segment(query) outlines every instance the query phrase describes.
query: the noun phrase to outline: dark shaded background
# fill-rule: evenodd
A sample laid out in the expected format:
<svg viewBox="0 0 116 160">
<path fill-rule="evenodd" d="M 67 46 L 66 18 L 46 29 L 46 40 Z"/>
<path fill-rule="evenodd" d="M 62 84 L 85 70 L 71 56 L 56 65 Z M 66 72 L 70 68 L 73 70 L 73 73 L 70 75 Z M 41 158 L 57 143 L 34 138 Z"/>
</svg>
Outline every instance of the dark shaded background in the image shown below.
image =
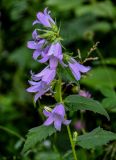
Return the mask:
<svg viewBox="0 0 116 160">
<path fill-rule="evenodd" d="M 90 112 L 84 113 L 84 119 L 86 123 L 86 129 L 91 130 L 100 124 L 106 129 L 116 132 L 116 124 L 115 120 L 116 112 L 116 104 L 112 98 L 106 102 L 102 102 L 106 98 L 104 88 L 112 87 L 111 88 L 115 89 L 116 85 L 116 38 L 115 34 L 116 28 L 116 2 L 111 0 L 49 0 L 45 1 L 41 0 L 2 0 L 0 3 L 1 14 L 0 45 L 0 159 L 6 160 L 7 159 L 22 159 L 20 160 L 32 159 L 36 160 L 47 159 L 49 154 L 50 160 L 55 160 L 60 159 L 54 145 L 54 147 L 50 148 L 49 150 L 43 143 L 38 145 L 30 155 L 24 157 L 21 153 L 23 142 L 19 135 L 25 136 L 30 128 L 37 126 L 42 123 L 42 118 L 38 112 L 38 108 L 34 108 L 33 101 L 33 96 L 25 91 L 28 86 L 28 80 L 30 77 L 30 70 L 37 70 L 41 67 L 38 63 L 32 60 L 32 51 L 26 48 L 27 41 L 31 39 L 31 34 L 33 30 L 32 23 L 35 20 L 37 11 L 42 11 L 46 6 L 52 11 L 52 17 L 56 18 L 58 26 L 61 26 L 61 34 L 64 40 L 63 43 L 67 49 L 77 55 L 77 49 L 79 48 L 84 58 L 92 46 L 99 40 L 98 50 L 93 52 L 93 56 L 98 56 L 99 60 L 88 63 L 93 66 L 92 74 L 95 76 L 82 80 L 81 84 L 82 88 L 87 88 L 95 99 L 100 100 L 108 111 L 112 120 L 109 122 L 103 117 Z M 89 156 L 89 160 L 102 159 L 106 153 L 108 146 L 98 149 L 93 152 L 89 151 L 79 150 L 80 160 L 87 160 Z M 59 139 L 56 140 L 56 145 L 59 151 L 63 154 L 70 144 L 64 129 L 64 134 L 62 134 L 64 142 L 63 144 L 61 134 L 58 135 Z M 81 116 L 78 112 L 77 115 L 73 115 L 74 120 Z M 104 160 L 111 158 L 112 150 Z M 114 142 L 108 145 L 114 145 Z"/>
</svg>

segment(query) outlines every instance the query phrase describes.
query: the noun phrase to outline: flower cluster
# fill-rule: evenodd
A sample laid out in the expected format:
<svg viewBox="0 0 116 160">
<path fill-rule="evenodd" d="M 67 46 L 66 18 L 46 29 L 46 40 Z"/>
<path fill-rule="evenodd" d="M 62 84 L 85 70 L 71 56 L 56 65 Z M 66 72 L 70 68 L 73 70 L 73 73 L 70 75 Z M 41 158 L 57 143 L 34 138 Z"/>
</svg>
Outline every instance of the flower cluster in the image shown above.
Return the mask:
<svg viewBox="0 0 116 160">
<path fill-rule="evenodd" d="M 37 24 L 41 25 L 44 29 L 35 29 L 32 34 L 33 41 L 28 41 L 27 46 L 30 49 L 34 50 L 33 55 L 33 59 L 40 63 L 43 63 L 48 62 L 48 65 L 41 72 L 36 74 L 32 73 L 31 74 L 31 80 L 29 81 L 30 87 L 26 91 L 35 93 L 34 101 L 36 102 L 39 98 L 51 89 L 51 82 L 55 79 L 56 73 L 57 68 L 59 63 L 65 67 L 69 67 L 76 80 L 80 80 L 81 76 L 81 73 L 85 73 L 89 71 L 91 67 L 86 67 L 81 64 L 78 63 L 74 58 L 70 57 L 67 62 L 68 64 L 69 65 L 65 65 L 63 62 L 64 57 L 62 51 L 61 40 L 62 40 L 60 36 L 59 35 L 59 30 L 54 20 L 51 18 L 50 13 L 46 8 L 43 13 L 38 11 L 37 15 L 37 19 L 33 22 L 33 25 Z M 55 108 L 50 112 L 44 110 L 44 115 L 49 118 L 45 121 L 44 125 L 49 125 L 53 123 L 54 121 L 54 125 L 57 130 L 61 130 L 61 124 L 63 124 L 67 125 L 71 122 L 69 120 L 65 120 L 64 115 L 65 117 L 65 110 L 63 104 L 59 104 L 55 106 Z"/>
<path fill-rule="evenodd" d="M 50 85 L 54 78 L 55 78 L 57 65 L 58 65 L 58 62 L 61 62 L 63 58 L 62 49 L 60 42 L 57 38 L 51 43 L 47 40 L 49 39 L 49 35 L 51 32 L 54 33 L 55 34 L 54 28 L 57 28 L 55 23 L 53 19 L 49 16 L 50 12 L 47 11 L 47 7 L 44 11 L 44 13 L 41 12 L 37 13 L 37 20 L 34 21 L 33 24 L 34 25 L 38 23 L 42 25 L 46 28 L 51 28 L 51 31 L 49 29 L 48 33 L 46 29 L 47 35 L 46 34 L 45 38 L 42 38 L 44 34 L 40 35 L 38 34 L 37 29 L 34 30 L 32 34 L 33 41 L 29 41 L 27 44 L 27 47 L 34 50 L 33 55 L 33 59 L 39 62 L 40 63 L 44 63 L 48 61 L 49 61 L 49 65 L 39 73 L 31 76 L 32 80 L 28 83 L 32 86 L 27 89 L 28 92 L 36 92 L 34 100 L 36 102 L 38 98 L 39 98 L 48 91 L 50 90 Z M 41 57 L 41 59 L 38 59 L 38 57 Z"/>
</svg>

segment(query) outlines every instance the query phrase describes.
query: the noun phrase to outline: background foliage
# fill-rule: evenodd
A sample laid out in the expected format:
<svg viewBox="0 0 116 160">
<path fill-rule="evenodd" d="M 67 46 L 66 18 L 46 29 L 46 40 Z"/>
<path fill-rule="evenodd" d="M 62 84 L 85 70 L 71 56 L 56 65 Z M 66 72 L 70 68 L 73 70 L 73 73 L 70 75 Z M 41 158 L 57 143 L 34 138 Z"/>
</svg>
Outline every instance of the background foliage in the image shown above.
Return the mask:
<svg viewBox="0 0 116 160">
<path fill-rule="evenodd" d="M 39 10 L 43 10 L 47 6 L 52 12 L 52 16 L 56 17 L 57 23 L 61 28 L 61 34 L 64 40 L 63 42 L 66 48 L 77 56 L 77 49 L 80 49 L 83 59 L 94 44 L 99 41 L 98 49 L 91 54 L 100 58 L 96 61 L 89 63 L 93 68 L 90 73 L 90 77 L 84 78 L 81 82 L 81 87 L 89 90 L 93 98 L 99 100 L 107 110 L 110 116 L 110 122 L 106 118 L 88 111 L 83 114 L 86 127 L 86 131 L 91 131 L 98 126 L 102 127 L 113 132 L 116 132 L 116 95 L 115 91 L 116 85 L 116 35 L 115 37 L 116 29 L 116 2 L 111 0 L 43 0 L 15 0 L 2 0 L 0 6 L 1 10 L 0 49 L 0 138 L 0 159 L 13 159 L 30 160 L 28 159 L 41 160 L 45 159 L 48 160 L 60 160 L 62 154 L 64 159 L 71 160 L 71 152 L 64 154 L 70 147 L 69 141 L 64 127 L 61 134 L 56 135 L 49 140 L 37 144 L 36 148 L 33 148 L 28 155 L 25 155 L 21 152 L 27 132 L 30 128 L 35 127 L 42 124 L 44 117 L 41 116 L 41 108 L 39 103 L 35 109 L 33 102 L 33 97 L 24 90 L 28 87 L 28 82 L 30 69 L 38 71 L 40 69 L 40 65 L 32 60 L 32 53 L 26 46 L 27 41 L 31 39 L 31 34 L 33 29 L 32 24 L 36 14 Z M 115 150 L 116 142 L 112 141 L 108 145 L 87 151 L 83 149 L 79 148 L 78 154 L 79 160 L 91 160 L 100 159 L 107 160 L 111 159 L 114 160 L 116 152 Z M 73 116 L 73 123 L 76 120 L 81 118 L 81 114 L 78 110 L 77 114 L 69 113 L 69 116 Z M 43 106 L 46 102 L 43 100 L 46 99 L 48 105 L 54 99 L 49 100 L 49 96 L 45 96 L 42 101 Z M 78 93 L 76 90 L 69 87 L 66 93 Z M 71 77 L 67 77 L 66 81 L 70 81 Z M 80 136 L 80 145 L 83 143 Z M 72 129 L 75 129 L 72 122 Z M 54 141 L 56 145 L 52 145 Z M 63 142 L 61 141 L 63 136 Z"/>
</svg>

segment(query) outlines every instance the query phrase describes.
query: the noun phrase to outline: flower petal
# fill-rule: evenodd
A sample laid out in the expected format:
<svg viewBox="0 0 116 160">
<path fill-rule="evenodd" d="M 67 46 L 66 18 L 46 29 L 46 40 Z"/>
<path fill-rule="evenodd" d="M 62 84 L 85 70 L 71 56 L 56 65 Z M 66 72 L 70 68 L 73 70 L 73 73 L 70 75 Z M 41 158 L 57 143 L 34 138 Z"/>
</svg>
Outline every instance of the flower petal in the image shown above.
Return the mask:
<svg viewBox="0 0 116 160">
<path fill-rule="evenodd" d="M 35 50 L 33 53 L 33 58 L 35 61 L 38 57 L 39 56 L 41 55 L 41 51 L 39 50 Z"/>
<path fill-rule="evenodd" d="M 88 72 L 91 68 L 92 67 L 81 65 L 83 64 L 79 64 L 78 61 L 76 64 L 80 72 L 84 73 Z"/>
<path fill-rule="evenodd" d="M 42 12 L 38 12 L 37 15 L 37 17 L 40 22 L 40 23 L 46 27 L 51 27 L 50 23 L 49 22 L 48 17 L 43 14 Z"/>
<path fill-rule="evenodd" d="M 28 41 L 27 46 L 28 48 L 32 49 L 36 49 L 40 48 L 40 45 L 34 41 Z"/>
<path fill-rule="evenodd" d="M 43 110 L 43 114 L 47 117 L 49 117 L 51 113 L 45 110 Z"/>
<path fill-rule="evenodd" d="M 27 92 L 38 92 L 40 88 L 40 86 L 38 85 L 34 86 L 32 86 L 26 89 Z"/>
<path fill-rule="evenodd" d="M 61 127 L 62 121 L 58 119 L 59 120 L 55 120 L 54 123 L 54 127 L 55 125 L 56 130 L 61 131 Z"/>
<path fill-rule="evenodd" d="M 33 39 L 36 40 L 37 36 L 38 36 L 37 33 L 36 29 L 35 29 L 32 34 Z"/>
<path fill-rule="evenodd" d="M 52 56 L 49 61 L 50 63 L 50 67 L 51 69 L 55 69 L 57 67 L 58 63 L 58 59 Z"/>
<path fill-rule="evenodd" d="M 42 81 L 47 82 L 45 83 L 50 84 L 53 79 L 54 79 L 56 72 L 56 70 L 54 69 L 48 69 L 48 73 L 47 71 L 46 74 L 42 77 Z"/>
<path fill-rule="evenodd" d="M 81 76 L 81 75 L 76 65 L 69 62 L 69 66 L 72 72 L 72 73 L 74 76 L 76 80 L 80 80 Z"/>
<path fill-rule="evenodd" d="M 52 110 L 52 114 L 53 113 L 60 115 L 62 119 L 65 115 L 65 110 L 63 105 L 61 104 L 57 104 L 56 107 Z"/>
<path fill-rule="evenodd" d="M 71 120 L 65 120 L 64 118 L 63 124 L 65 125 L 69 125 L 71 122 Z"/>
<path fill-rule="evenodd" d="M 44 63 L 48 61 L 49 57 L 46 56 L 41 59 L 37 61 L 40 63 Z"/>
<path fill-rule="evenodd" d="M 32 25 L 39 24 L 41 23 L 37 20 L 35 20 L 32 24 Z"/>
<path fill-rule="evenodd" d="M 45 126 L 48 126 L 52 124 L 53 122 L 53 118 L 54 117 L 50 116 L 49 117 L 44 123 Z"/>
</svg>

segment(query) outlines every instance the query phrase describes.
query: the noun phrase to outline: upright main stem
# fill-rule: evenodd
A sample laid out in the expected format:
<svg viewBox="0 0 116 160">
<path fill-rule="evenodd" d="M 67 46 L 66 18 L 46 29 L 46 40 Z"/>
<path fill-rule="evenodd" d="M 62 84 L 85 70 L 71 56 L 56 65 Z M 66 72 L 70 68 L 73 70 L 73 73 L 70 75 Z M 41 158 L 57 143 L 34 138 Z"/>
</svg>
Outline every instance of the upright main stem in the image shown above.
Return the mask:
<svg viewBox="0 0 116 160">
<path fill-rule="evenodd" d="M 74 158 L 74 160 L 77 160 L 77 155 L 76 154 L 75 147 L 72 137 L 70 127 L 68 124 L 67 129 L 68 133 L 71 145 Z"/>
<path fill-rule="evenodd" d="M 70 141 L 71 145 L 74 158 L 74 160 L 78 160 L 77 157 L 75 149 L 75 145 L 73 141 L 71 133 L 70 126 L 68 124 L 67 128 L 68 134 Z M 62 89 L 61 84 L 62 86 L 61 82 L 62 84 L 61 78 L 59 78 L 59 98 L 61 103 L 63 103 L 62 98 Z M 66 118 L 67 118 L 67 117 L 66 116 Z"/>
</svg>

